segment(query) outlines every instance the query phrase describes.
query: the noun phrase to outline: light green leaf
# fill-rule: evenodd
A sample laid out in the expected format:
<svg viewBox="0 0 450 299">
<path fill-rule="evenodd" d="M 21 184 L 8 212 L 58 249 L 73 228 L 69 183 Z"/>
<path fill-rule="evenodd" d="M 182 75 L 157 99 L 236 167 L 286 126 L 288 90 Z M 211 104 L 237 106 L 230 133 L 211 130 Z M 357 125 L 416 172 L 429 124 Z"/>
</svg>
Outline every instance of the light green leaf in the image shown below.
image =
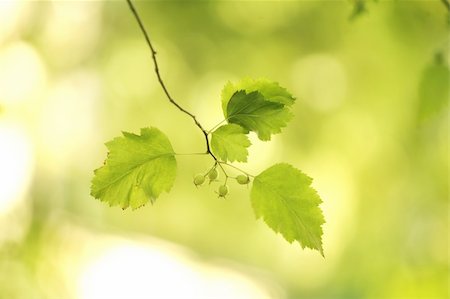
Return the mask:
<svg viewBox="0 0 450 299">
<path fill-rule="evenodd" d="M 424 71 L 419 86 L 419 108 L 418 119 L 420 122 L 428 120 L 442 112 L 448 106 L 449 94 L 450 71 L 447 64 L 442 61 L 438 61 L 438 62 L 428 66 Z"/>
<path fill-rule="evenodd" d="M 246 93 L 245 91 L 237 91 L 231 98 L 227 106 L 228 122 L 238 124 L 247 130 L 256 132 L 259 138 L 264 141 L 270 140 L 272 134 L 279 133 L 281 132 L 281 128 L 286 126 L 288 121 L 292 118 L 291 111 L 282 104 L 265 100 L 261 93 L 257 92 Z"/>
<path fill-rule="evenodd" d="M 280 232 L 288 242 L 298 241 L 303 248 L 307 247 L 312 249 L 316 249 L 323 255 L 322 239 L 321 239 L 323 232 L 321 226 L 325 221 L 319 205 L 322 201 L 315 190 L 311 186 L 312 179 L 291 165 L 284 163 L 274 165 L 255 177 L 251 193 L 251 199 L 253 208 L 257 218 L 263 217 L 264 221 L 276 232 Z"/>
<path fill-rule="evenodd" d="M 259 92 L 263 95 L 264 99 L 270 101 L 280 103 L 289 106 L 294 103 L 295 99 L 286 89 L 282 87 L 276 82 L 270 81 L 266 79 L 257 79 L 245 78 L 240 81 L 234 84 L 229 81 L 224 87 L 221 94 L 222 106 L 225 117 L 227 117 L 227 107 L 228 103 L 236 91 L 244 90 L 248 93 L 255 91 Z"/>
<path fill-rule="evenodd" d="M 235 124 L 228 124 L 220 127 L 212 133 L 211 144 L 212 150 L 218 157 L 224 161 L 228 161 L 233 162 L 233 161 L 246 162 L 248 154 L 247 148 L 251 145 L 251 143 L 246 135 L 246 130 L 240 126 Z"/>
<path fill-rule="evenodd" d="M 168 139 L 161 131 L 156 128 L 143 128 L 140 135 L 124 132 L 122 137 L 118 137 L 107 143 L 106 144 L 109 152 L 104 166 L 94 171 L 94 176 L 91 187 L 91 195 L 100 200 L 109 203 L 111 207 L 118 205 L 125 209 L 130 206 L 134 209 L 138 208 L 146 204 L 149 200 L 153 203 L 156 198 L 164 191 L 169 192 L 174 182 L 176 171 L 176 162 L 171 144 Z"/>
</svg>

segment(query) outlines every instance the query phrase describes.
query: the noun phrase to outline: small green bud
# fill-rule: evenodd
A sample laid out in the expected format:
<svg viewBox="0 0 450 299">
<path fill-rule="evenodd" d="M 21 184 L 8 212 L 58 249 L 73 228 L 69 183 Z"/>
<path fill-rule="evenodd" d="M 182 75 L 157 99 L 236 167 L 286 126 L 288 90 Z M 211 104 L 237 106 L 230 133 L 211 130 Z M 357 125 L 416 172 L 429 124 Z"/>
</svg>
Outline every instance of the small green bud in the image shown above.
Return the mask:
<svg viewBox="0 0 450 299">
<path fill-rule="evenodd" d="M 228 193 L 228 186 L 226 185 L 220 185 L 218 191 L 219 197 L 225 197 Z"/>
<path fill-rule="evenodd" d="M 244 175 L 238 175 L 236 178 L 237 182 L 242 185 L 247 184 L 251 181 L 250 180 L 248 176 Z"/>
<path fill-rule="evenodd" d="M 198 186 L 203 184 L 205 180 L 205 176 L 201 174 L 197 174 L 194 178 L 194 183 L 197 187 Z"/>
<path fill-rule="evenodd" d="M 218 177 L 218 172 L 215 168 L 211 170 L 208 174 L 209 180 L 212 181 L 216 180 Z"/>
</svg>

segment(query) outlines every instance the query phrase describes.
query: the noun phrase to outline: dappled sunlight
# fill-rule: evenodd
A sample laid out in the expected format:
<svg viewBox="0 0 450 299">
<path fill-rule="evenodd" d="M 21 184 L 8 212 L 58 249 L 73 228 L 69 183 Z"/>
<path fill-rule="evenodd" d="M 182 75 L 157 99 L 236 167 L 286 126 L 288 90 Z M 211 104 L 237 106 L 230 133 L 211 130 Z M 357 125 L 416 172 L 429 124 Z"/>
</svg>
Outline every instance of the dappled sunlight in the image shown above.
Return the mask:
<svg viewBox="0 0 450 299">
<path fill-rule="evenodd" d="M 45 13 L 43 32 L 40 36 L 39 43 L 46 46 L 41 47 L 45 54 L 52 58 L 48 62 L 61 68 L 73 65 L 85 59 L 90 55 L 97 45 L 100 39 L 101 25 L 101 8 L 104 2 L 98 1 L 54 1 L 46 3 L 49 6 Z"/>
<path fill-rule="evenodd" d="M 23 29 L 23 25 L 27 22 L 27 18 L 29 15 L 31 8 L 31 2 L 12 0 L 2 0 L 0 3 L 0 45 L 8 39 L 13 37 L 19 33 L 20 29 Z"/>
<path fill-rule="evenodd" d="M 220 264 L 209 263 L 198 260 L 186 249 L 169 243 L 154 239 L 148 238 L 133 240 L 128 240 L 105 236 L 97 236 L 95 240 L 91 239 L 88 245 L 85 245 L 83 251 L 89 254 L 82 258 L 77 279 L 77 298 L 81 299 L 116 298 L 178 298 L 207 299 L 211 298 L 220 299 L 251 299 L 276 298 L 282 298 L 280 292 L 276 289 L 270 289 L 270 285 L 263 285 L 247 275 Z"/>
<path fill-rule="evenodd" d="M 90 164 L 80 164 L 77 160 L 80 152 L 89 148 L 90 142 L 98 133 L 94 126 L 97 122 L 96 115 L 99 110 L 97 105 L 98 99 L 101 95 L 100 81 L 96 73 L 85 71 L 79 71 L 67 75 L 57 82 L 55 82 L 50 90 L 45 103 L 41 108 L 41 112 L 38 130 L 38 142 L 40 154 L 46 163 L 42 167 L 56 174 L 62 171 L 65 171 L 64 166 L 71 166 L 76 165 L 79 167 Z M 88 162 L 90 157 L 84 157 L 84 163 Z"/>
<path fill-rule="evenodd" d="M 6 214 L 14 208 L 19 203 L 24 200 L 30 186 L 34 169 L 34 149 L 29 136 L 21 126 L 11 121 L 0 120 L 0 138 L 2 146 L 0 146 L 0 180 L 1 184 L 0 193 L 0 219 L 2 214 Z"/>
<path fill-rule="evenodd" d="M 137 244 L 119 244 L 107 249 L 104 254 L 87 266 L 80 279 L 80 299 L 112 298 L 191 298 L 195 299 L 204 298 L 222 298 L 249 299 L 270 298 L 269 294 L 243 276 L 228 270 L 215 268 L 192 262 L 176 254 Z"/>
<path fill-rule="evenodd" d="M 44 62 L 34 47 L 28 43 L 22 42 L 16 42 L 4 48 L 0 48 L 0 103 L 7 106 L 22 104 L 27 101 L 36 101 L 42 94 L 46 85 L 47 74 L 45 69 Z"/>
</svg>

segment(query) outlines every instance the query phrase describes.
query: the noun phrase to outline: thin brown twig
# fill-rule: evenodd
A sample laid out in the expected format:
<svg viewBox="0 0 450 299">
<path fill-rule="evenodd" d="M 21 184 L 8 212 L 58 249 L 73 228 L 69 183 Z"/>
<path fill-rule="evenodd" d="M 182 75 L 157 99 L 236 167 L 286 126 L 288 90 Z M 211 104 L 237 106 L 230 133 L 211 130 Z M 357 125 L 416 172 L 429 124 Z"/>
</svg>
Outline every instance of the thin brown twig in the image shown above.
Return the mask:
<svg viewBox="0 0 450 299">
<path fill-rule="evenodd" d="M 204 135 L 206 143 L 206 153 L 210 155 L 217 161 L 217 159 L 211 151 L 208 136 L 208 131 L 204 129 L 202 125 L 199 122 L 194 115 L 182 107 L 173 99 L 168 90 L 164 82 L 160 73 L 158 63 L 156 57 L 157 52 L 152 44 L 147 31 L 144 26 L 142 21 L 131 0 L 127 0 L 128 5 L 134 16 L 141 30 L 150 49 L 154 65 L 154 69 L 158 80 L 163 90 L 169 101 L 181 111 L 191 117 L 195 123 L 197 127 L 201 130 Z"/>
</svg>

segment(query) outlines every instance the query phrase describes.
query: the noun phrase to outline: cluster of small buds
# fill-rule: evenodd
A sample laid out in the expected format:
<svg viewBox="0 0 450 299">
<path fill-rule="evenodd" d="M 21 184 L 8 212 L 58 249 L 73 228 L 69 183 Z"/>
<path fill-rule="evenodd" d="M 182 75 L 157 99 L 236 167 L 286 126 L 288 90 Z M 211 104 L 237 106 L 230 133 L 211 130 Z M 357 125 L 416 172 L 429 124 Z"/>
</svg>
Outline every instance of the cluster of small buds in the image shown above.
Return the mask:
<svg viewBox="0 0 450 299">
<path fill-rule="evenodd" d="M 193 182 L 196 187 L 200 186 L 204 184 L 206 180 L 207 177 L 210 185 L 213 181 L 214 182 L 218 181 L 219 174 L 216 168 L 216 166 L 215 166 L 205 174 L 199 174 L 195 175 Z M 218 194 L 219 198 L 225 198 L 229 191 L 227 183 L 227 179 L 231 177 L 227 176 L 224 183 L 223 184 L 219 186 L 218 190 L 215 192 Z M 248 175 L 243 175 L 241 174 L 234 178 L 235 180 L 236 178 L 237 183 L 241 185 L 248 185 L 250 181 L 250 179 Z"/>
</svg>

